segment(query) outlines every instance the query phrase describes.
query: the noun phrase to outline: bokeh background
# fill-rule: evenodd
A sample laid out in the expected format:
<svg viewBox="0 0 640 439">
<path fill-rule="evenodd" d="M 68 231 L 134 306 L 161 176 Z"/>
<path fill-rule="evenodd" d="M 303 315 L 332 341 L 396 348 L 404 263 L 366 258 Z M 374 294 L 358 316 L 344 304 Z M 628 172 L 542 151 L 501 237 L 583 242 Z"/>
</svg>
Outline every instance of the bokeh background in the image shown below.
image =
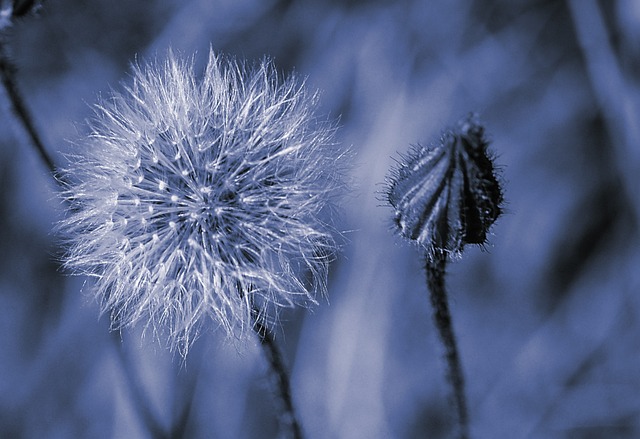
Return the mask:
<svg viewBox="0 0 640 439">
<path fill-rule="evenodd" d="M 50 153 L 61 166 L 70 141 L 78 141 L 95 98 L 127 77 L 131 61 L 163 55 L 170 46 L 205 63 L 208 48 L 252 61 L 270 55 L 280 70 L 305 76 L 310 87 L 322 89 L 322 112 L 340 119 L 339 139 L 354 150 L 353 181 L 338 228 L 347 232 L 343 250 L 331 268 L 330 297 L 311 310 L 285 310 L 277 337 L 291 371 L 294 399 L 308 438 L 448 438 L 455 432 L 441 349 L 433 325 L 419 252 L 390 232 L 393 212 L 380 201 L 381 183 L 397 156 L 412 144 L 436 140 L 442 129 L 470 111 L 478 111 L 490 135 L 505 186 L 506 212 L 494 226 L 486 250 L 468 247 L 462 260 L 450 265 L 447 278 L 454 323 L 466 377 L 472 433 L 475 438 L 640 438 L 640 248 L 638 240 L 640 161 L 640 2 L 636 0 L 434 0 L 367 1 L 287 0 L 118 0 L 47 0 L 38 17 L 27 17 L 11 27 L 7 40 L 21 90 Z M 0 106 L 0 438 L 270 438 L 279 435 L 265 364 L 256 343 L 238 347 L 213 330 L 201 337 L 185 362 L 136 330 L 113 334 L 87 293 L 84 279 L 70 277 L 58 267 L 59 241 L 52 229 L 65 208 L 56 199 L 56 186 L 10 110 L 3 91 Z"/>
</svg>

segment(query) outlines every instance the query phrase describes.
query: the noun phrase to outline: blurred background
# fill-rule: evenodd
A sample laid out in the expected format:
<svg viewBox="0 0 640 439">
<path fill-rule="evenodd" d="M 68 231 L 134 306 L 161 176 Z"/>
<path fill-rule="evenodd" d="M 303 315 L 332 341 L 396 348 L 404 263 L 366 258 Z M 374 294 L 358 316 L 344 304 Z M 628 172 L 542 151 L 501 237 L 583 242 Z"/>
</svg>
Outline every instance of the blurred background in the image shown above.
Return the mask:
<svg viewBox="0 0 640 439">
<path fill-rule="evenodd" d="M 305 76 L 310 87 L 322 90 L 322 112 L 340 120 L 339 140 L 355 150 L 354 187 L 344 201 L 345 213 L 337 227 L 348 232 L 343 251 L 331 267 L 330 297 L 311 310 L 286 310 L 276 337 L 291 371 L 294 401 L 308 438 L 449 438 L 455 431 L 441 348 L 432 321 L 420 253 L 391 232 L 393 212 L 380 201 L 383 180 L 395 158 L 412 144 L 435 141 L 442 130 L 470 111 L 478 111 L 489 133 L 505 185 L 506 212 L 495 224 L 486 249 L 467 247 L 463 259 L 449 265 L 447 280 L 452 314 L 467 383 L 472 436 L 476 438 L 640 438 L 640 251 L 637 222 L 640 218 L 640 112 L 640 1 L 475 0 L 326 1 L 314 0 L 120 0 L 47 0 L 37 17 L 25 17 L 8 30 L 7 48 L 17 69 L 16 79 L 49 151 L 60 166 L 71 141 L 78 141 L 95 98 L 128 77 L 130 62 L 163 54 L 170 46 L 205 63 L 208 48 L 253 61 L 270 55 L 280 70 Z M 3 89 L 0 106 L 0 438 L 277 438 L 278 427 L 264 361 L 256 343 L 238 349 L 215 330 L 202 335 L 184 363 L 137 330 L 112 334 L 80 278 L 69 277 L 58 267 L 59 242 L 52 229 L 63 213 L 52 178 L 10 110 Z"/>
</svg>

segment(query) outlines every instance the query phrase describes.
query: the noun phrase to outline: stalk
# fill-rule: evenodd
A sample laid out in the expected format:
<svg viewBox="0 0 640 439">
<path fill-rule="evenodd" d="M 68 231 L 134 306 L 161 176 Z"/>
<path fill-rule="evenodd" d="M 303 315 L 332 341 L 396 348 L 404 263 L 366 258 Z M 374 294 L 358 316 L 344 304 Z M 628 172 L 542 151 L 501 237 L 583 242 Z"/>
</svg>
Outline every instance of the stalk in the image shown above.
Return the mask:
<svg viewBox="0 0 640 439">
<path fill-rule="evenodd" d="M 432 258 L 427 257 L 425 266 L 427 283 L 430 293 L 430 299 L 434 312 L 434 321 L 438 331 L 440 340 L 444 347 L 447 366 L 447 379 L 451 386 L 458 425 L 460 430 L 459 439 L 465 439 L 469 438 L 468 423 L 468 415 L 463 374 L 451 317 L 449 310 L 445 284 L 446 256 L 441 252 L 435 252 Z"/>
<path fill-rule="evenodd" d="M 47 151 L 35 125 L 32 115 L 21 94 L 16 83 L 14 75 L 16 69 L 11 63 L 6 52 L 4 41 L 0 40 L 0 80 L 4 89 L 14 115 L 23 128 L 34 148 L 35 148 L 46 167 L 55 175 L 56 168 L 53 160 Z"/>
<path fill-rule="evenodd" d="M 258 311 L 254 308 L 252 312 L 253 324 L 252 328 L 260 340 L 260 344 L 270 367 L 270 372 L 275 395 L 279 403 L 278 417 L 281 427 L 287 430 L 290 438 L 299 439 L 303 438 L 302 429 L 295 413 L 291 392 L 289 377 L 281 354 L 270 331 L 263 323 Z"/>
</svg>

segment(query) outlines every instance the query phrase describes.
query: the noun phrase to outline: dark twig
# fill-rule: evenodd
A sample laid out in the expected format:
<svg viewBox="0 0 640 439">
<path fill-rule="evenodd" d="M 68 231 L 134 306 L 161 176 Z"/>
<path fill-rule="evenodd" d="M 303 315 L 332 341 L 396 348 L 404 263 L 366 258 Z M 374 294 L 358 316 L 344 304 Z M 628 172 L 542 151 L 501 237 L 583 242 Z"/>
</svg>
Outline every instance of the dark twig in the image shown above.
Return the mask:
<svg viewBox="0 0 640 439">
<path fill-rule="evenodd" d="M 258 311 L 255 308 L 252 313 L 253 321 L 253 329 L 260 341 L 264 353 L 269 365 L 275 388 L 280 405 L 279 416 L 279 420 L 282 426 L 288 429 L 292 438 L 297 439 L 303 439 L 302 429 L 295 414 L 291 393 L 289 379 L 283 359 L 269 330 L 263 323 Z"/>
<path fill-rule="evenodd" d="M 4 42 L 0 40 L 0 79 L 5 90 L 13 111 L 17 119 L 21 124 L 26 132 L 31 142 L 39 154 L 42 161 L 51 172 L 55 173 L 55 165 L 51 157 L 48 153 L 34 124 L 32 116 L 19 91 L 15 79 L 15 68 L 9 60 L 6 51 Z"/>
<path fill-rule="evenodd" d="M 465 439 L 469 437 L 468 426 L 468 416 L 464 385 L 464 379 L 449 310 L 445 286 L 445 278 L 446 256 L 440 252 L 436 252 L 432 258 L 427 257 L 425 267 L 428 287 L 430 291 L 430 297 L 434 312 L 434 320 L 438 330 L 440 338 L 445 348 L 445 356 L 447 363 L 447 377 L 452 386 L 453 395 L 460 431 L 460 438 Z"/>
</svg>

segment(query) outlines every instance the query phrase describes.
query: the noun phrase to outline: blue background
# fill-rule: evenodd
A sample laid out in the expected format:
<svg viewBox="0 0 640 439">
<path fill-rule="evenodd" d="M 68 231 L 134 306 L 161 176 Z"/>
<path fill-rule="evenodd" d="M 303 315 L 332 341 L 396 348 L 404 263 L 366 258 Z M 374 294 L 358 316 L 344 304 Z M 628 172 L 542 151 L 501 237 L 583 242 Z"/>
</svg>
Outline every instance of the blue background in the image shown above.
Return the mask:
<svg viewBox="0 0 640 439">
<path fill-rule="evenodd" d="M 397 156 L 412 144 L 436 140 L 443 129 L 471 110 L 481 114 L 503 175 L 507 212 L 495 223 L 486 250 L 468 247 L 461 261 L 450 264 L 447 277 L 452 313 L 467 382 L 472 434 L 479 438 L 640 438 L 640 248 L 638 244 L 640 143 L 638 101 L 640 89 L 640 2 L 632 0 L 601 2 L 586 0 L 573 10 L 565 2 L 533 0 L 274 1 L 266 0 L 109 1 L 49 0 L 38 17 L 25 17 L 10 30 L 8 42 L 20 87 L 46 145 L 58 164 L 65 164 L 62 154 L 80 139 L 92 101 L 128 76 L 130 61 L 162 55 L 169 46 L 206 62 L 208 48 L 252 61 L 270 55 L 280 70 L 306 75 L 309 87 L 322 89 L 321 110 L 340 121 L 339 139 L 356 152 L 351 177 L 355 185 L 343 202 L 345 211 L 337 227 L 347 232 L 343 251 L 331 267 L 330 297 L 311 310 L 286 310 L 277 338 L 291 370 L 294 399 L 308 438 L 447 438 L 454 431 L 441 348 L 433 326 L 419 252 L 392 233 L 392 211 L 380 201 L 381 183 Z M 257 344 L 233 345 L 215 330 L 201 337 L 184 363 L 137 330 L 112 335 L 80 278 L 70 277 L 59 269 L 60 241 L 51 230 L 65 209 L 55 198 L 56 185 L 11 114 L 4 92 L 0 96 L 0 438 L 147 438 L 151 427 L 184 432 L 185 437 L 276 438 L 278 430 L 264 362 Z M 577 34 L 575 24 L 591 30 Z"/>
</svg>

